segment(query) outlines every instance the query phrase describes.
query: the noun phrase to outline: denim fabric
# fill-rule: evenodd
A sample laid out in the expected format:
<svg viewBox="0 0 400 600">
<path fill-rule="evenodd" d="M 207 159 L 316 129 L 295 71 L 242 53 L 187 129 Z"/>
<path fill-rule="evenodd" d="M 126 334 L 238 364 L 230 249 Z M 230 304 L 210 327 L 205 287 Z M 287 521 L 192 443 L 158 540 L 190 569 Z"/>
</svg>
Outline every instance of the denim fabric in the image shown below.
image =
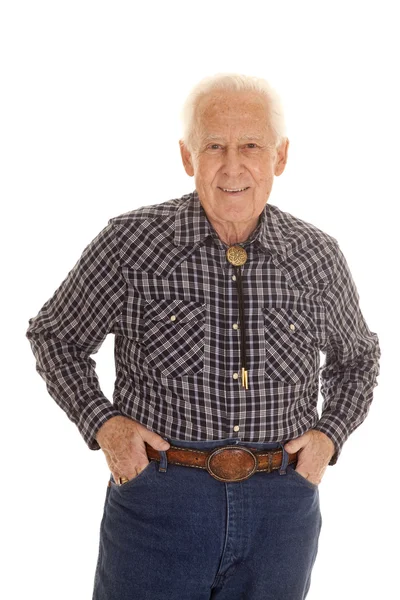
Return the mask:
<svg viewBox="0 0 400 600">
<path fill-rule="evenodd" d="M 107 488 L 103 516 L 100 528 L 100 546 L 94 581 L 93 600 L 300 600 L 305 599 L 310 586 L 312 568 L 316 557 L 321 523 L 318 487 L 296 473 L 293 466 L 287 464 L 287 455 L 280 471 L 254 473 L 249 479 L 239 482 L 222 482 L 215 479 L 205 470 L 167 463 L 166 452 L 161 452 L 161 463 L 152 460 L 140 474 L 122 486 L 117 486 L 110 474 L 110 484 Z M 242 442 L 236 438 L 201 442 L 181 441 L 165 437 L 174 446 L 207 449 L 229 444 L 238 444 L 257 449 L 283 447 L 283 443 Z"/>
</svg>

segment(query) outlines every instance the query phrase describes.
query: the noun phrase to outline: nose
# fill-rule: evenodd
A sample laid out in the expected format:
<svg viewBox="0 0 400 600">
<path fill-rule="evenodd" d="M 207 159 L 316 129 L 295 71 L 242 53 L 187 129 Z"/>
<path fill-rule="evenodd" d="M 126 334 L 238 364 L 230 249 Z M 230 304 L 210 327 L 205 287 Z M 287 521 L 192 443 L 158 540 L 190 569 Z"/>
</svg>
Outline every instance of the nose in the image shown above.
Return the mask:
<svg viewBox="0 0 400 600">
<path fill-rule="evenodd" d="M 239 150 L 234 148 L 228 148 L 225 153 L 224 159 L 223 169 L 223 173 L 231 180 L 236 180 L 244 171 L 244 166 L 242 162 L 242 157 Z"/>
</svg>

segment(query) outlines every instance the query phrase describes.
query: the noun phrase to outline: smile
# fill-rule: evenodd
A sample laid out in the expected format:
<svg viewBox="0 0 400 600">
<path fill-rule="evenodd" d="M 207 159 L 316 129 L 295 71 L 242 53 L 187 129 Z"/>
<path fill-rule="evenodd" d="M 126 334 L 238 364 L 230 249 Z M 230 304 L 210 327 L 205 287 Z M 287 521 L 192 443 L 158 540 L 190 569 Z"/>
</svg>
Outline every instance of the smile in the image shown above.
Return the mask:
<svg viewBox="0 0 400 600">
<path fill-rule="evenodd" d="M 233 193 L 233 194 L 245 191 L 250 188 L 248 187 L 244 187 L 242 188 L 233 189 L 225 188 L 219 188 L 220 190 L 225 192 L 228 193 Z"/>
</svg>

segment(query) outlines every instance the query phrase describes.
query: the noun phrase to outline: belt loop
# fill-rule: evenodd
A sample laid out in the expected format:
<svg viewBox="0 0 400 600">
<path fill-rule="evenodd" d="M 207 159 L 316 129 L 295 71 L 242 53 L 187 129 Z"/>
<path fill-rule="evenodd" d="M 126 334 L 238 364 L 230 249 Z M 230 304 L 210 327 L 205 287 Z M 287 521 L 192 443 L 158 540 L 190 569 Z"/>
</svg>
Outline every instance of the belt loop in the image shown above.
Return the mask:
<svg viewBox="0 0 400 600">
<path fill-rule="evenodd" d="M 278 473 L 281 475 L 285 475 L 288 464 L 289 456 L 288 452 L 286 451 L 284 447 L 284 443 L 280 443 L 280 445 L 282 449 L 282 463 Z"/>
<path fill-rule="evenodd" d="M 158 467 L 159 472 L 166 472 L 167 470 L 168 459 L 167 458 L 166 451 L 163 451 L 159 450 L 160 457 L 159 468 Z M 167 437 L 162 438 L 165 439 L 169 444 L 170 442 Z"/>
</svg>

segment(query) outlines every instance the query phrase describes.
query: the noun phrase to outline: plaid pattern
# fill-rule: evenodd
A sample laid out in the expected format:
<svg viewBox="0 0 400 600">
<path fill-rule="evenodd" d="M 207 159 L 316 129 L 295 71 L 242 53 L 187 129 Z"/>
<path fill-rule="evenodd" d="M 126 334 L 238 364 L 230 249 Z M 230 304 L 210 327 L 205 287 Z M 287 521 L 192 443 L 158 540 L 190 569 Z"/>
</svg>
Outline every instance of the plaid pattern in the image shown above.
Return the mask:
<svg viewBox="0 0 400 600">
<path fill-rule="evenodd" d="M 45 381 L 49 393 L 78 428 L 89 449 L 100 449 L 94 434 L 112 416 L 122 414 L 132 418 L 161 435 L 190 441 L 213 440 L 234 437 L 253 442 L 273 442 L 293 439 L 313 427 L 327 433 L 337 449 L 329 464 L 335 464 L 346 439 L 367 415 L 379 371 L 380 348 L 377 335 L 369 330 L 360 310 L 358 293 L 345 259 L 335 239 L 318 228 L 268 203 L 260 216 L 258 226 L 243 245 L 249 257 L 242 269 L 248 369 L 248 389 L 242 388 L 240 372 L 240 335 L 238 299 L 233 267 L 226 258 L 227 245 L 221 241 L 209 221 L 195 191 L 180 198 L 133 210 L 110 219 L 106 227 L 91 241 L 55 293 L 29 322 L 27 335 L 36 359 L 36 369 Z M 110 332 L 115 335 L 116 378 L 112 404 L 102 393 L 92 357 Z M 320 417 L 316 411 L 320 379 L 324 406 Z M 320 351 L 326 355 L 324 365 L 320 368 Z"/>
</svg>

